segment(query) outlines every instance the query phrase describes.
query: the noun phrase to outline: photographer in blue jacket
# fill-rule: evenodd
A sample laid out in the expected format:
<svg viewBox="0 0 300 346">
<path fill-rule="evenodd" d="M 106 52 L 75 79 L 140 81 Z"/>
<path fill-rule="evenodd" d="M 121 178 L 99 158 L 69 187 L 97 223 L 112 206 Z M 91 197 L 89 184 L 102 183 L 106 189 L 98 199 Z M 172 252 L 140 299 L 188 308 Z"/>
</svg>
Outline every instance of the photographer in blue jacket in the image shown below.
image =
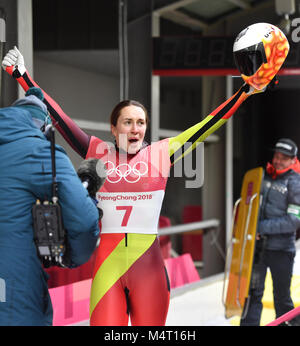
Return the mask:
<svg viewBox="0 0 300 346">
<path fill-rule="evenodd" d="M 1 283 L 0 306 L 0 325 L 52 325 L 53 311 L 47 284 L 47 277 L 37 253 L 34 238 L 32 208 L 38 198 L 40 201 L 51 200 L 52 192 L 52 172 L 50 143 L 40 129 L 45 125 L 47 117 L 47 110 L 43 101 L 43 94 L 41 90 L 36 88 L 32 88 L 27 91 L 25 98 L 18 100 L 10 107 L 0 109 L 0 257 L 0 279 Z M 68 157 L 61 147 L 55 146 L 55 153 L 59 203 L 61 208 L 63 224 L 66 231 L 69 250 L 70 267 L 76 267 L 88 261 L 95 248 L 99 232 L 99 214 L 97 208 L 79 179 Z"/>
</svg>

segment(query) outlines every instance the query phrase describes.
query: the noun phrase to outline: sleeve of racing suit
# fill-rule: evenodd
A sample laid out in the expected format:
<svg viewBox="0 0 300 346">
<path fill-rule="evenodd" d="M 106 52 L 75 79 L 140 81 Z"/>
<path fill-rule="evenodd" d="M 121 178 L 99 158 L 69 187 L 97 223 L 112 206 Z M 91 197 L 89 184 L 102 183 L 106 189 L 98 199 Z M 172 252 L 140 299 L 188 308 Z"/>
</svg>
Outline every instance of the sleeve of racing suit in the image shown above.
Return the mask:
<svg viewBox="0 0 300 346">
<path fill-rule="evenodd" d="M 249 91 L 249 86 L 245 83 L 235 94 L 223 103 L 210 114 L 203 120 L 195 125 L 176 136 L 169 139 L 169 152 L 171 164 L 175 164 L 179 160 L 181 159 L 191 151 L 196 148 L 199 143 L 204 141 L 207 137 L 215 131 L 221 126 L 226 123 L 229 118 L 233 115 L 240 106 L 251 94 Z M 190 143 L 190 146 L 184 146 L 185 143 Z"/>
<path fill-rule="evenodd" d="M 285 215 L 281 217 L 261 220 L 258 225 L 258 233 L 262 235 L 288 234 L 293 233 L 300 227 L 300 175 L 298 174 L 292 176 L 289 181 L 288 185 L 288 189 L 287 210 Z"/>
<path fill-rule="evenodd" d="M 71 118 L 67 116 L 58 104 L 43 90 L 44 96 L 44 102 L 46 105 L 54 125 L 62 136 L 75 151 L 83 158 L 85 158 L 88 150 L 90 139 L 90 135 L 86 134 Z M 40 87 L 31 77 L 27 71 L 21 76 L 17 69 L 11 74 L 15 78 L 26 92 L 30 87 Z"/>
</svg>

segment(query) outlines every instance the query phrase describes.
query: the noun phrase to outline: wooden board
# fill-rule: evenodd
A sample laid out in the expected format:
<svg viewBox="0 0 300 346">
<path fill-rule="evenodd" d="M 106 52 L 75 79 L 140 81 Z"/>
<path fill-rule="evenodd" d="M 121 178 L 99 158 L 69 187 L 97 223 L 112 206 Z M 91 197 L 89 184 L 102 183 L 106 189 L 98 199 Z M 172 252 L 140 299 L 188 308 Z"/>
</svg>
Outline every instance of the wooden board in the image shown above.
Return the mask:
<svg viewBox="0 0 300 346">
<path fill-rule="evenodd" d="M 247 171 L 243 179 L 240 199 L 236 203 L 233 218 L 232 237 L 227 252 L 225 273 L 223 295 L 223 300 L 225 308 L 225 317 L 229 318 L 233 316 L 242 316 L 243 309 L 247 301 L 251 277 L 255 246 L 257 222 L 259 213 L 261 185 L 263 178 L 263 167 L 258 167 Z"/>
</svg>

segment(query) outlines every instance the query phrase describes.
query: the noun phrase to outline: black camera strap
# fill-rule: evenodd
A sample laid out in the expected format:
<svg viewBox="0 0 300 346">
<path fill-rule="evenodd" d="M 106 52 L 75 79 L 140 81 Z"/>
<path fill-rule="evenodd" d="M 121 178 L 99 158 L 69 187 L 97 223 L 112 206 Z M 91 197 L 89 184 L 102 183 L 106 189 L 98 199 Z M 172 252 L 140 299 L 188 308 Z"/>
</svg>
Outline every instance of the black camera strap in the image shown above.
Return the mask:
<svg viewBox="0 0 300 346">
<path fill-rule="evenodd" d="M 52 175 L 52 200 L 54 204 L 56 204 L 58 200 L 58 186 L 56 178 L 56 170 L 55 151 L 55 130 L 53 126 L 51 124 L 50 130 L 49 128 L 50 134 L 51 151 Z"/>
</svg>

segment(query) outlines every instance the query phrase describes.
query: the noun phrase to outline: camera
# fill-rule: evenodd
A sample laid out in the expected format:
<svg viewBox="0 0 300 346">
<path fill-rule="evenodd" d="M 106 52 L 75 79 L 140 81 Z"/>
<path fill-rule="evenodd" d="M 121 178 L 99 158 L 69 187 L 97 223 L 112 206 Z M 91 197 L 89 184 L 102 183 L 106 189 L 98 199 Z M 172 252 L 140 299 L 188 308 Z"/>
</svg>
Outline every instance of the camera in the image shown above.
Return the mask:
<svg viewBox="0 0 300 346">
<path fill-rule="evenodd" d="M 32 210 L 34 230 L 34 239 L 37 249 L 38 256 L 46 269 L 52 266 L 57 266 L 66 267 L 70 264 L 67 255 L 67 245 L 66 232 L 63 226 L 62 219 L 61 209 L 59 204 L 45 201 L 42 204 L 38 199 L 36 203 L 33 207 Z"/>
</svg>

